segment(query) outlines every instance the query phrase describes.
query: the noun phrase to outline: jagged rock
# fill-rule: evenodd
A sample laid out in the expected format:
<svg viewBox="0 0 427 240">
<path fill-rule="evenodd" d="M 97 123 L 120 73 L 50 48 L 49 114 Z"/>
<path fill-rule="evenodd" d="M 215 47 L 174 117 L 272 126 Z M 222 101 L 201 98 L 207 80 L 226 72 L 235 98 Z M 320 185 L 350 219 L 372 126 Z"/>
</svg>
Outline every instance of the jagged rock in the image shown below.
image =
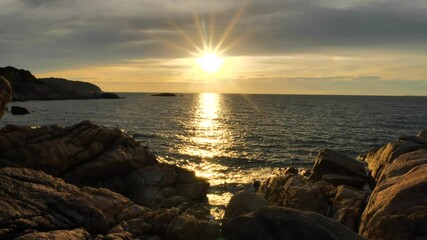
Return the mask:
<svg viewBox="0 0 427 240">
<path fill-rule="evenodd" d="M 239 216 L 245 214 L 255 211 L 261 208 L 269 205 L 268 201 L 256 194 L 251 192 L 245 191 L 241 191 L 233 196 L 230 200 L 226 208 L 222 222 L 222 226 L 231 219 Z"/>
<path fill-rule="evenodd" d="M 384 146 L 374 151 L 369 152 L 364 160 L 367 162 L 370 173 L 373 178 L 377 181 L 379 180 L 382 171 L 385 166 L 391 163 L 401 155 L 423 149 L 427 151 L 427 145 L 416 141 L 398 140 L 400 141 L 395 141 L 391 142 Z"/>
<path fill-rule="evenodd" d="M 359 226 L 360 218 L 366 204 L 366 198 L 369 192 L 355 189 L 351 187 L 343 185 L 336 187 L 332 184 L 324 180 L 313 181 L 296 174 L 286 174 L 269 178 L 262 183 L 257 193 L 269 201 L 274 206 L 288 207 L 296 209 L 318 213 L 338 221 L 356 232 Z"/>
<path fill-rule="evenodd" d="M 313 171 L 316 175 L 320 176 L 325 180 L 332 183 L 337 186 L 340 185 L 347 185 L 360 188 L 365 184 L 368 176 L 365 169 L 366 165 L 361 161 L 353 159 L 334 151 L 327 149 L 323 149 L 325 150 L 320 151 L 316 159 L 313 167 Z"/>
<path fill-rule="evenodd" d="M 286 174 L 288 175 L 271 177 L 262 183 L 257 193 L 258 194 L 268 200 L 271 205 L 278 206 L 289 207 L 301 210 L 316 212 L 327 216 L 329 206 L 327 197 L 323 193 L 321 187 L 297 174 Z"/>
<path fill-rule="evenodd" d="M 9 82 L 4 77 L 0 76 L 0 120 L 7 108 L 6 107 L 6 106 L 12 99 L 12 89 Z"/>
<path fill-rule="evenodd" d="M 11 106 L 11 114 L 14 115 L 24 115 L 32 113 L 27 108 L 23 107 L 15 106 Z"/>
<path fill-rule="evenodd" d="M 216 239 L 219 235 L 219 225 L 209 219 L 205 212 L 196 214 L 188 209 L 182 212 L 175 208 L 165 209 L 157 211 L 137 205 L 121 195 L 104 188 L 78 187 L 66 183 L 61 179 L 53 177 L 42 172 L 24 168 L 1 168 L 0 173 L 0 238 L 5 240 L 18 238 L 25 239 L 76 239 L 113 239 L 129 239 L 154 237 L 159 236 L 165 239 L 172 235 L 174 239 Z"/>
<path fill-rule="evenodd" d="M 24 127 L 9 125 L 0 130 L 0 166 L 25 167 L 43 171 L 54 176 L 61 177 L 67 182 L 81 186 L 104 187 L 127 196 L 137 203 L 154 208 L 160 207 L 163 201 L 174 196 L 181 196 L 195 202 L 207 202 L 206 193 L 209 186 L 208 182 L 195 176 L 194 172 L 172 165 L 158 162 L 153 154 L 148 151 L 146 147 L 118 129 L 110 129 L 98 126 L 87 121 L 65 128 L 55 126 L 47 126 L 38 128 Z"/>
<path fill-rule="evenodd" d="M 245 215 L 240 216 L 229 221 L 223 226 L 223 235 L 228 240 L 267 240 L 280 239 L 287 240 L 296 239 L 300 240 L 323 239 L 345 240 L 356 239 L 363 239 L 343 225 L 319 214 L 287 208 L 275 207 L 266 207 Z"/>
</svg>

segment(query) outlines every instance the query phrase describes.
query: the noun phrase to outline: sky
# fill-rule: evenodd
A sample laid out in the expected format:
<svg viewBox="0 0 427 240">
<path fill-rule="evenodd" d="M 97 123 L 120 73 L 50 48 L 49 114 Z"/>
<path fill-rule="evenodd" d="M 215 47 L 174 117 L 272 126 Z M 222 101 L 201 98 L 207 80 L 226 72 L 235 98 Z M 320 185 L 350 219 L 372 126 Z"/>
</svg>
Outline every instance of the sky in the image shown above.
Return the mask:
<svg viewBox="0 0 427 240">
<path fill-rule="evenodd" d="M 427 1 L 422 0 L 190 0 L 0 0 L 0 66 L 12 66 L 29 70 L 38 77 L 58 77 L 91 82 L 101 87 L 104 91 L 121 92 L 203 92 L 236 93 L 372 95 L 427 95 Z M 197 59 L 213 51 L 223 59 L 222 67 L 217 73 L 204 72 L 197 63 Z"/>
</svg>

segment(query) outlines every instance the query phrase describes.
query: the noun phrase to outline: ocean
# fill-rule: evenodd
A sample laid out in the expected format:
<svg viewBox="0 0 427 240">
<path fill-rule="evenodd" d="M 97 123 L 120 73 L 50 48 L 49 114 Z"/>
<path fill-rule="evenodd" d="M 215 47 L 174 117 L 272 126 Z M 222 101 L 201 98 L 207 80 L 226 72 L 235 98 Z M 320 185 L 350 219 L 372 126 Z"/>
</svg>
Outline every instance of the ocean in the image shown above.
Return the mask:
<svg viewBox="0 0 427 240">
<path fill-rule="evenodd" d="M 103 126 L 119 128 L 141 141 L 161 160 L 175 163 L 196 171 L 197 175 L 206 178 L 212 185 L 208 196 L 214 212 L 219 214 L 230 197 L 237 191 L 249 187 L 253 181 L 266 177 L 275 169 L 290 166 L 310 168 L 319 150 L 326 148 L 333 149 L 354 158 L 403 135 L 413 135 L 427 127 L 427 97 L 333 96 L 289 95 L 253 95 L 205 93 L 199 94 L 181 94 L 176 97 L 155 97 L 148 93 L 120 93 L 121 99 L 41 101 L 15 102 L 10 104 L 29 108 L 34 113 L 16 117 L 7 112 L 0 122 L 0 127 L 10 124 L 23 125 L 44 125 L 55 124 L 65 126 L 72 125 L 84 120 L 89 120 Z"/>
</svg>

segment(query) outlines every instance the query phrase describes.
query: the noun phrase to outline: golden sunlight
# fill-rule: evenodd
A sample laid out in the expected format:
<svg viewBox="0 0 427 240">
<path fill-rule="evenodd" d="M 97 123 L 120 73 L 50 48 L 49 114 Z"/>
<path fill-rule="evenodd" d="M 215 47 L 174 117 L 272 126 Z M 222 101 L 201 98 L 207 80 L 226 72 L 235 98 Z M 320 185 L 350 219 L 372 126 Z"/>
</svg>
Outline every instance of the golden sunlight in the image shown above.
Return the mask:
<svg viewBox="0 0 427 240">
<path fill-rule="evenodd" d="M 219 57 L 214 53 L 208 53 L 206 54 L 200 58 L 197 59 L 196 62 L 202 69 L 204 72 L 215 73 L 213 72 L 218 72 L 221 68 L 223 64 L 224 60 L 223 58 Z"/>
</svg>

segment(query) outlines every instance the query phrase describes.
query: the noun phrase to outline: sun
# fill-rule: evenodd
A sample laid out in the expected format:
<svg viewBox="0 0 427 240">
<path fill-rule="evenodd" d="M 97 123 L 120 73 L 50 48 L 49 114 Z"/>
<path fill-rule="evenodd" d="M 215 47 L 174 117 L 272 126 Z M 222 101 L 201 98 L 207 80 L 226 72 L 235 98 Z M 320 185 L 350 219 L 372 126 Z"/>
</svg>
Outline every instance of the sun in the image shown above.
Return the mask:
<svg viewBox="0 0 427 240">
<path fill-rule="evenodd" d="M 199 58 L 197 58 L 196 63 L 200 66 L 203 71 L 209 73 L 213 73 L 218 72 L 221 68 L 224 62 L 224 59 L 220 57 L 217 54 L 210 52 L 205 54 Z"/>
</svg>

